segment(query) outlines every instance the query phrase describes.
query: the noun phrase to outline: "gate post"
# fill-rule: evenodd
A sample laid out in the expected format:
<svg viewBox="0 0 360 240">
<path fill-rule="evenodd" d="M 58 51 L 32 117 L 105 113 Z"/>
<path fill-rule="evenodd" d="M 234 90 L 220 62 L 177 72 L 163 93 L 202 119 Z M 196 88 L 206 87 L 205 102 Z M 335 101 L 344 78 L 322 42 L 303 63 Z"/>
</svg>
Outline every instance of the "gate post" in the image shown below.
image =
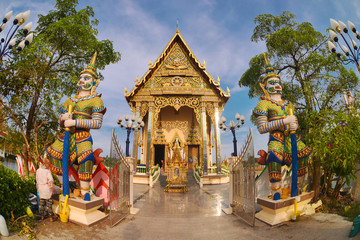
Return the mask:
<svg viewBox="0 0 360 240">
<path fill-rule="evenodd" d="M 233 197 L 234 181 L 233 168 L 235 161 L 238 158 L 236 157 L 231 157 L 229 158 L 230 166 L 230 170 L 229 168 L 230 172 L 230 181 L 229 185 L 230 183 L 229 194 L 229 207 L 231 211 L 232 214 Z"/>
<path fill-rule="evenodd" d="M 129 201 L 130 205 L 130 214 L 137 214 L 139 210 L 138 208 L 134 208 L 133 190 L 133 176 L 135 172 L 134 171 L 134 158 L 130 157 L 127 157 L 126 160 L 129 165 L 130 171 L 130 181 L 129 185 L 130 199 Z"/>
<path fill-rule="evenodd" d="M 233 207 L 233 194 L 234 184 L 233 167 L 234 163 L 237 158 L 238 157 L 229 157 L 229 176 L 230 179 L 229 184 L 229 208 L 222 210 L 227 214 L 232 214 L 233 212 L 232 205 Z"/>
</svg>

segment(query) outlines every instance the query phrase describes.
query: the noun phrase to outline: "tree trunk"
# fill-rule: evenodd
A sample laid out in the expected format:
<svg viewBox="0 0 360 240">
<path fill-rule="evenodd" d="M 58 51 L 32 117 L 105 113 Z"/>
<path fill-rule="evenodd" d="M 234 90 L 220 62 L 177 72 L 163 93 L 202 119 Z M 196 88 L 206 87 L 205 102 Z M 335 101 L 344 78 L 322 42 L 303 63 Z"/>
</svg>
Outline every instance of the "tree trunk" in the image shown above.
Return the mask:
<svg viewBox="0 0 360 240">
<path fill-rule="evenodd" d="M 316 201 L 319 199 L 320 193 L 321 175 L 321 167 L 320 160 L 319 160 L 314 157 L 313 158 L 313 163 L 314 169 L 312 182 L 314 192 L 315 190 L 315 195 L 313 200 Z"/>
<path fill-rule="evenodd" d="M 36 109 L 39 96 L 40 95 L 36 92 L 35 92 L 32 103 L 29 110 L 26 127 L 26 133 L 25 137 L 28 143 L 30 143 L 31 133 L 32 132 L 35 115 L 35 111 Z M 30 146 L 26 146 L 26 142 L 25 144 L 24 161 L 25 166 L 24 168 L 25 172 L 25 176 L 28 176 L 29 173 L 28 168 L 28 163 L 30 156 Z"/>
<path fill-rule="evenodd" d="M 24 159 L 24 175 L 27 176 L 29 175 L 28 161 L 29 157 L 29 150 L 26 143 L 25 142 L 24 149 L 24 157 L 23 155 Z"/>
<path fill-rule="evenodd" d="M 36 110 L 38 103 L 39 98 L 41 89 L 42 89 L 44 84 L 45 78 L 43 75 L 42 77 L 38 87 L 39 90 L 35 89 L 35 91 L 31 105 L 29 111 L 27 119 L 26 128 L 26 135 L 25 137 L 28 143 L 30 143 L 31 135 L 31 133 L 34 128 L 34 124 L 36 116 L 35 115 Z M 27 170 L 26 176 L 28 176 L 28 168 L 27 163 L 31 156 L 30 151 L 30 145 L 28 145 L 25 149 L 25 157 L 24 162 L 26 166 Z"/>
<path fill-rule="evenodd" d="M 358 201 L 360 198 L 360 171 L 357 171 L 355 175 L 356 177 L 356 178 L 353 184 L 352 185 L 352 195 L 354 199 Z M 359 167 L 359 164 L 356 164 L 356 169 L 360 168 Z"/>
</svg>

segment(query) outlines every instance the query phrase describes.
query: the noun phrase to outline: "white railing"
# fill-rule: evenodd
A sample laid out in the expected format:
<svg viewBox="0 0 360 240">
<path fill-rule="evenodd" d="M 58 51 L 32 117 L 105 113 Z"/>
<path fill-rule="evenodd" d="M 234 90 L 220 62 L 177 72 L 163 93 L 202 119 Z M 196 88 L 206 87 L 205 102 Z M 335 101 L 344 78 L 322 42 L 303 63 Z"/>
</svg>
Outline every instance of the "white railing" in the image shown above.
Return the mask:
<svg viewBox="0 0 360 240">
<path fill-rule="evenodd" d="M 208 167 L 208 174 L 217 174 L 217 167 L 215 166 L 210 166 L 212 167 Z"/>
<path fill-rule="evenodd" d="M 227 167 L 223 165 L 221 167 L 221 173 L 225 175 L 229 176 L 230 172 L 230 171 L 229 167 Z"/>
<path fill-rule="evenodd" d="M 144 165 L 137 165 L 136 170 L 136 174 L 146 175 L 146 166 Z"/>
<path fill-rule="evenodd" d="M 202 173 L 202 169 L 198 166 L 196 165 L 193 172 L 194 173 L 194 177 L 196 181 L 197 181 L 200 186 L 201 189 L 203 186 L 202 177 L 201 179 Z"/>
<path fill-rule="evenodd" d="M 159 165 L 158 165 L 151 167 L 151 168 L 149 172 L 149 184 L 151 188 L 156 182 L 159 178 L 160 174 L 160 169 Z"/>
</svg>

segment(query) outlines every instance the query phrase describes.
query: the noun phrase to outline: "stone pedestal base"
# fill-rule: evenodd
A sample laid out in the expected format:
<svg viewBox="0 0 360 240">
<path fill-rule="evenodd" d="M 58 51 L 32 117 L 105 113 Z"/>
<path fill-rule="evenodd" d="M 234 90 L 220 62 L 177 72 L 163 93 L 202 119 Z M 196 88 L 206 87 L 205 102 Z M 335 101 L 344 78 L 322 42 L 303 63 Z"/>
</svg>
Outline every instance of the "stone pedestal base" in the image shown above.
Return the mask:
<svg viewBox="0 0 360 240">
<path fill-rule="evenodd" d="M 68 201 L 70 210 L 69 215 L 69 221 L 82 225 L 89 226 L 94 224 L 106 218 L 107 214 L 98 210 L 104 203 L 104 199 L 95 196 L 91 196 L 91 201 L 85 201 L 80 198 L 76 197 L 71 197 Z M 54 213 L 58 213 L 59 207 L 58 201 L 54 200 L 53 209 Z"/>
<path fill-rule="evenodd" d="M 189 191 L 186 185 L 187 184 L 169 184 L 165 187 L 164 191 L 167 192 L 185 192 Z"/>
<path fill-rule="evenodd" d="M 133 183 L 140 184 L 144 184 L 149 185 L 149 175 L 148 175 L 144 173 L 145 174 L 137 174 L 133 175 Z"/>
<path fill-rule="evenodd" d="M 203 185 L 213 185 L 229 183 L 230 181 L 230 180 L 229 176 L 222 174 L 209 174 L 201 177 Z"/>
<path fill-rule="evenodd" d="M 130 214 L 134 215 L 138 213 L 140 209 L 138 208 L 131 207 L 130 210 Z"/>
<path fill-rule="evenodd" d="M 271 199 L 265 198 L 257 198 L 257 204 L 263 209 L 255 215 L 256 218 L 270 225 L 276 225 L 281 223 L 287 221 L 291 220 L 291 215 L 294 211 L 294 202 L 295 196 L 287 199 L 281 199 L 276 201 Z M 310 202 L 314 195 L 314 191 L 310 192 L 304 193 L 299 196 L 301 200 L 297 204 L 297 211 L 302 212 L 305 206 Z"/>
</svg>

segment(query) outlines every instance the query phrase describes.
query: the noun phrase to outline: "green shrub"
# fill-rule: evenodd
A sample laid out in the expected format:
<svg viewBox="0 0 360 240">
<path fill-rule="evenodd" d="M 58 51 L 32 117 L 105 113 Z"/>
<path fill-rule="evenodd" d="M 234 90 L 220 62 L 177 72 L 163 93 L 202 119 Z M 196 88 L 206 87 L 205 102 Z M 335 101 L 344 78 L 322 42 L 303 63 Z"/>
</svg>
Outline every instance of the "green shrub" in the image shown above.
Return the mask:
<svg viewBox="0 0 360 240">
<path fill-rule="evenodd" d="M 340 212 L 340 215 L 347 217 L 350 221 L 353 221 L 355 217 L 357 217 L 360 213 L 360 203 L 358 200 L 357 202 L 353 202 L 349 205 L 345 206 Z"/>
<path fill-rule="evenodd" d="M 15 171 L 0 165 L 0 214 L 3 215 L 5 219 L 9 220 L 11 217 L 11 210 L 15 218 L 26 214 L 26 208 L 31 205 L 28 199 L 29 194 L 32 193 L 36 194 L 36 190 L 35 177 L 33 176 L 29 177 L 26 179 L 21 178 L 19 174 Z"/>
<path fill-rule="evenodd" d="M 56 174 L 55 174 L 51 172 L 52 178 L 53 176 L 54 184 L 54 185 L 59 186 L 60 186 L 60 182 Z"/>
</svg>

